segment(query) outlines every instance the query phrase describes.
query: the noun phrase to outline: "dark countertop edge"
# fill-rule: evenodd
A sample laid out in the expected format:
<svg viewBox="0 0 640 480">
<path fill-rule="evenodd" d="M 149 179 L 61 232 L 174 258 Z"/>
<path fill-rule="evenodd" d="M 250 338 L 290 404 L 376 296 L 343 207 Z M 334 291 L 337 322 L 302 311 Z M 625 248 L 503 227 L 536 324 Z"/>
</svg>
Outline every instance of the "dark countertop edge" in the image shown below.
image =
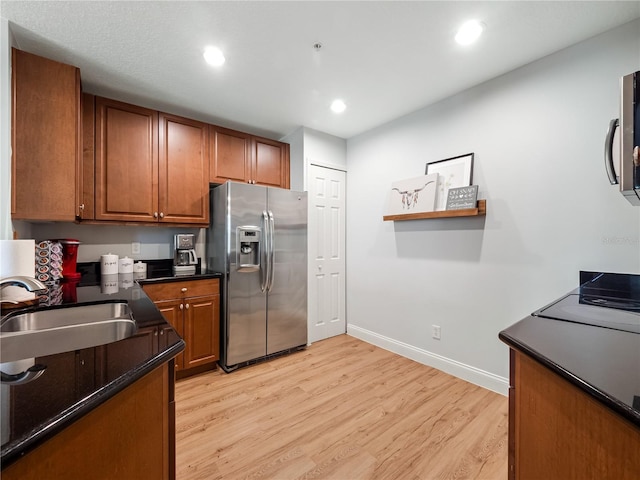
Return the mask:
<svg viewBox="0 0 640 480">
<path fill-rule="evenodd" d="M 169 283 L 183 281 L 195 281 L 207 279 L 219 279 L 223 277 L 223 273 L 219 273 L 205 273 L 192 275 L 174 276 L 154 278 L 142 279 L 135 280 L 142 286 L 151 284 L 162 283 Z"/>
<path fill-rule="evenodd" d="M 18 441 L 3 451 L 0 460 L 1 467 L 4 469 L 30 452 L 40 445 L 102 404 L 119 393 L 151 371 L 168 362 L 185 349 L 185 342 L 181 340 L 151 359 L 117 378 L 89 396 L 82 399 L 69 408 L 63 411 L 42 428 L 36 428 L 21 441 Z"/>
<path fill-rule="evenodd" d="M 510 347 L 520 351 L 568 381 L 573 385 L 577 387 L 603 405 L 626 419 L 638 427 L 640 427 L 640 414 L 622 402 L 570 372 L 558 364 L 511 336 L 502 331 L 498 334 L 499 339 Z"/>
</svg>

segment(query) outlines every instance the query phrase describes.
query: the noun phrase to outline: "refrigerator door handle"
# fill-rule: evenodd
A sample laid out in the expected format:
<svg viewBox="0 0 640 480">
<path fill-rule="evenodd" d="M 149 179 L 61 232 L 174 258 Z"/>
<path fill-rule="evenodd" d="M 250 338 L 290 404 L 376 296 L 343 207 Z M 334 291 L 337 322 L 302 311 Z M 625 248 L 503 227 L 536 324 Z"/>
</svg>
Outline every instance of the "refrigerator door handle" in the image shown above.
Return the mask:
<svg viewBox="0 0 640 480">
<path fill-rule="evenodd" d="M 274 215 L 270 209 L 268 213 L 269 221 L 269 238 L 270 236 L 269 245 L 269 258 L 268 262 L 269 266 L 268 275 L 268 282 L 267 291 L 269 292 L 272 290 L 274 278 L 275 270 L 275 256 L 274 233 Z"/>
<path fill-rule="evenodd" d="M 263 247 L 260 260 L 261 264 L 260 268 L 261 282 L 260 288 L 263 293 L 267 291 L 269 279 L 271 274 L 270 270 L 269 253 L 270 246 L 269 237 L 269 223 L 267 211 L 262 211 L 263 221 Z"/>
<path fill-rule="evenodd" d="M 619 126 L 619 119 L 613 119 L 610 121 L 605 141 L 605 166 L 608 177 L 611 185 L 618 184 L 618 181 L 614 166 L 613 157 L 614 135 L 615 131 Z"/>
</svg>

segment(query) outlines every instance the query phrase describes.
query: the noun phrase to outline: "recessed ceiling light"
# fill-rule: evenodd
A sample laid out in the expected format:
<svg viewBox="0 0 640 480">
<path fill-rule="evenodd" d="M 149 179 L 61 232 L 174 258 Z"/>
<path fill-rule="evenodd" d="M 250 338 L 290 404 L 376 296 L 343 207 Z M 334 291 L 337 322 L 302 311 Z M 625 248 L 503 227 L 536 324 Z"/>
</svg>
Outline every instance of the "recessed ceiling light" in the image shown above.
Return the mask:
<svg viewBox="0 0 640 480">
<path fill-rule="evenodd" d="M 462 45 L 468 45 L 473 43 L 479 38 L 483 31 L 484 27 L 482 23 L 476 20 L 471 20 L 464 23 L 460 28 L 457 33 L 455 37 L 456 42 Z"/>
<path fill-rule="evenodd" d="M 203 55 L 207 63 L 213 66 L 220 66 L 224 64 L 226 60 L 221 50 L 217 47 L 209 46 L 205 50 Z"/>
<path fill-rule="evenodd" d="M 335 113 L 340 113 L 344 112 L 346 108 L 346 104 L 341 99 L 337 99 L 332 102 L 330 109 Z"/>
</svg>

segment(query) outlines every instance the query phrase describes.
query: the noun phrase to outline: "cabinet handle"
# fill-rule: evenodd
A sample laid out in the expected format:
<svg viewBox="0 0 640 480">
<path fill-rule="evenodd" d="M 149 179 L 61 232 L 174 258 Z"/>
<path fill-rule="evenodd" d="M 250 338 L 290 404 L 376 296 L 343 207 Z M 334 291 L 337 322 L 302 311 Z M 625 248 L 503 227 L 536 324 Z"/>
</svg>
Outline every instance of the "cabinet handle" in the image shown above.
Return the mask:
<svg viewBox="0 0 640 480">
<path fill-rule="evenodd" d="M 164 330 L 161 330 L 160 333 L 161 336 L 164 335 Z"/>
<path fill-rule="evenodd" d="M 154 212 L 153 216 L 154 218 L 158 218 L 158 212 Z"/>
<path fill-rule="evenodd" d="M 158 336 L 158 332 L 156 330 L 154 333 L 154 336 Z"/>
<path fill-rule="evenodd" d="M 187 287 L 183 287 L 181 290 L 182 293 L 187 292 L 188 288 L 187 290 Z"/>
<path fill-rule="evenodd" d="M 180 308 L 179 306 L 180 310 L 183 310 L 184 306 L 183 304 L 180 304 Z"/>
<path fill-rule="evenodd" d="M 161 219 L 164 218 L 164 213 L 162 212 L 160 212 L 160 217 Z"/>
<path fill-rule="evenodd" d="M 187 302 L 186 307 L 187 311 L 189 309 L 189 305 Z"/>
</svg>

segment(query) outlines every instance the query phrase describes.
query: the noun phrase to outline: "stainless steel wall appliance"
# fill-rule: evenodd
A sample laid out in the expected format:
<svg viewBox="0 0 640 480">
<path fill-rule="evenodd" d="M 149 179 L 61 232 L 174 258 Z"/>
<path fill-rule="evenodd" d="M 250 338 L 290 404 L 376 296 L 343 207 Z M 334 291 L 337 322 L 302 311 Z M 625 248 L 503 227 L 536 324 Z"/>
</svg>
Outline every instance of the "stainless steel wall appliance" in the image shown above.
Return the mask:
<svg viewBox="0 0 640 480">
<path fill-rule="evenodd" d="M 605 165 L 611 185 L 619 184 L 621 192 L 632 205 L 640 205 L 640 71 L 621 77 L 621 113 L 620 118 L 611 120 L 605 142 Z M 619 161 L 614 158 L 614 133 L 620 126 L 620 148 Z"/>
<path fill-rule="evenodd" d="M 195 250 L 195 234 L 176 234 L 174 237 L 174 265 L 173 267 L 174 275 L 192 275 L 196 273 L 197 258 Z"/>
<path fill-rule="evenodd" d="M 212 221 L 207 233 L 207 268 L 223 272 L 222 294 L 223 298 L 223 312 L 221 324 L 221 367 L 228 372 L 259 359 L 305 347 L 307 343 L 307 193 L 233 182 L 227 182 L 210 190 Z"/>
</svg>

